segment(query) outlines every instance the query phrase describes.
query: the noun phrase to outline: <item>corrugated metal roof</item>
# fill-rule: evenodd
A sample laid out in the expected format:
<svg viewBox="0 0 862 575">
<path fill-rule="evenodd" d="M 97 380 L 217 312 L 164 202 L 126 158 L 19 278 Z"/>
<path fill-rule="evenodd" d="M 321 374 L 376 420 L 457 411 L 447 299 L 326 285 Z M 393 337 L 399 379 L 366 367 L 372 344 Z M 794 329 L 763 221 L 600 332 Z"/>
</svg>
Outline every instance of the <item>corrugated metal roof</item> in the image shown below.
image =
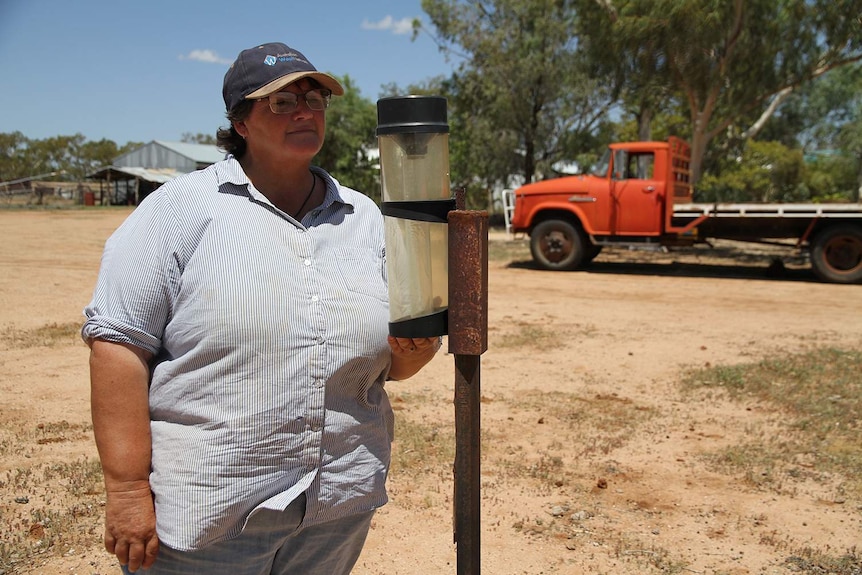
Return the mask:
<svg viewBox="0 0 862 575">
<path fill-rule="evenodd" d="M 127 175 L 133 178 L 139 178 L 150 182 L 162 184 L 181 176 L 185 173 L 174 169 L 159 168 L 124 167 L 110 166 L 88 175 L 87 178 L 99 178 L 106 175 L 110 172 L 119 172 Z"/>
<path fill-rule="evenodd" d="M 112 169 L 119 171 L 156 183 L 166 183 L 180 176 L 185 174 L 177 170 L 165 168 L 151 168 L 129 167 L 115 167 Z"/>
<path fill-rule="evenodd" d="M 215 163 L 224 159 L 226 153 L 220 150 L 217 146 L 213 145 L 200 144 L 181 142 L 174 142 L 155 140 L 154 142 L 179 154 L 189 158 L 199 163 Z"/>
</svg>

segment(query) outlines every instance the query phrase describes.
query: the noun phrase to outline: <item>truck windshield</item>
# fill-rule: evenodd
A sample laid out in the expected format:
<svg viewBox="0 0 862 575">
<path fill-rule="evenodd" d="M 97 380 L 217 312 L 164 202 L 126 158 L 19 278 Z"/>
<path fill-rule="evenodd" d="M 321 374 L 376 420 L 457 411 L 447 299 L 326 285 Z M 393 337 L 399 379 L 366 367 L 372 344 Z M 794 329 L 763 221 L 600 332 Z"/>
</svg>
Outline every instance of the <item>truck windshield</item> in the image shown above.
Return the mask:
<svg viewBox="0 0 862 575">
<path fill-rule="evenodd" d="M 608 175 L 609 166 L 611 150 L 606 148 L 601 158 L 592 166 L 590 170 L 590 174 L 595 176 L 602 177 L 607 177 Z"/>
</svg>

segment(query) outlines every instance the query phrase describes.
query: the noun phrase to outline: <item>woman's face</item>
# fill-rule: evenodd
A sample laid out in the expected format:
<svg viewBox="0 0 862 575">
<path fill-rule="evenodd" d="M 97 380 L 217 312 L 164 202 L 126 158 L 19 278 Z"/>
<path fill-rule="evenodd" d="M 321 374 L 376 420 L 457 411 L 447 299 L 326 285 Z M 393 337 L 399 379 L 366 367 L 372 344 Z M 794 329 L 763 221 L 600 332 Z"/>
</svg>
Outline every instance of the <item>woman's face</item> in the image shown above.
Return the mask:
<svg viewBox="0 0 862 575">
<path fill-rule="evenodd" d="M 294 110 L 285 114 L 276 114 L 271 111 L 268 99 L 264 98 L 255 102 L 247 119 L 234 123 L 235 130 L 246 139 L 248 153 L 254 158 L 262 158 L 266 157 L 291 161 L 310 161 L 322 148 L 325 135 L 325 110 L 315 111 L 310 109 L 304 99 L 300 97 Z M 314 83 L 305 78 L 281 89 L 281 91 L 302 94 L 317 87 Z"/>
</svg>

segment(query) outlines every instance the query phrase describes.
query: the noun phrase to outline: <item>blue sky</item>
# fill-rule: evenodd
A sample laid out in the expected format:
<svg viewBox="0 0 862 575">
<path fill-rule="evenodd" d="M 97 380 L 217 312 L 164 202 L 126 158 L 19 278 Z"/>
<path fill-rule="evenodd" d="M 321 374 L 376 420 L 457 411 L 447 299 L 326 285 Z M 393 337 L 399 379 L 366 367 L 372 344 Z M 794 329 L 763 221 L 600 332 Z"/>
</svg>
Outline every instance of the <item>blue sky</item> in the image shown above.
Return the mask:
<svg viewBox="0 0 862 575">
<path fill-rule="evenodd" d="M 184 133 L 211 133 L 226 124 L 221 90 L 224 73 L 240 50 L 266 42 L 281 41 L 303 52 L 317 68 L 340 76 L 349 75 L 364 97 L 376 102 L 383 84 L 394 83 L 403 88 L 441 74 L 449 75 L 453 68 L 426 33 L 411 41 L 410 21 L 417 16 L 428 24 L 419 0 L 255 0 L 251 1 L 195 0 L 0 0 L 0 132 L 20 132 L 32 139 L 81 133 L 89 140 L 110 139 L 121 145 L 130 141 L 179 140 Z"/>
</svg>

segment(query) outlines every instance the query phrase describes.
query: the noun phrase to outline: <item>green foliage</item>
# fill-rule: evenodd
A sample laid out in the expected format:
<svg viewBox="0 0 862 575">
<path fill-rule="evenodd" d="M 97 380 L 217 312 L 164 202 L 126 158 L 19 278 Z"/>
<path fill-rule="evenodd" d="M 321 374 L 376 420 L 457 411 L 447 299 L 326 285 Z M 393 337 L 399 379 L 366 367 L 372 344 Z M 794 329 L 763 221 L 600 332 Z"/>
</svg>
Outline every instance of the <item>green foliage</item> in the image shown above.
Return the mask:
<svg viewBox="0 0 862 575">
<path fill-rule="evenodd" d="M 193 134 L 189 132 L 184 132 L 181 137 L 181 142 L 202 144 L 209 145 L 216 145 L 217 141 L 214 134 L 207 134 L 201 133 Z"/>
<path fill-rule="evenodd" d="M 16 132 L 10 133 L 0 133 L 0 182 L 5 182 L 14 180 L 18 178 L 23 177 L 30 171 L 26 157 L 29 140 L 20 132 Z"/>
<path fill-rule="evenodd" d="M 705 174 L 696 190 L 695 200 L 705 202 L 761 202 L 766 203 L 789 202 L 855 202 L 858 160 L 845 154 L 824 154 L 805 159 L 800 148 L 790 148 L 776 141 L 749 141 L 737 156 L 726 158 L 713 172 Z"/>
<path fill-rule="evenodd" d="M 381 194 L 377 164 L 377 160 L 369 155 L 369 151 L 376 147 L 376 127 L 377 121 L 375 104 L 363 97 L 349 75 L 339 79 L 346 90 L 343 96 L 333 98 L 327 113 L 326 141 L 323 148 L 314 161 L 325 169 L 342 184 L 362 192 L 378 201 Z"/>
<path fill-rule="evenodd" d="M 71 136 L 63 135 L 42 139 L 28 139 L 19 132 L 13 133 L 0 133 L 0 181 L 9 181 L 18 179 L 46 175 L 40 179 L 83 182 L 89 174 L 111 163 L 120 152 L 116 144 L 110 140 L 89 141 L 80 133 Z"/>
<path fill-rule="evenodd" d="M 862 65 L 857 63 L 836 69 L 827 74 L 815 79 L 796 93 L 780 110 L 770 128 L 785 127 L 790 132 L 799 137 L 799 141 L 807 150 L 832 149 L 851 142 L 841 142 L 842 133 L 851 126 L 862 122 Z M 778 139 L 782 136 L 773 132 L 769 134 L 772 139 Z"/>
<path fill-rule="evenodd" d="M 792 150 L 780 143 L 751 141 L 746 146 L 742 154 L 728 163 L 719 175 L 708 174 L 703 177 L 696 191 L 696 201 L 713 202 L 762 202 L 766 203 L 804 201 L 810 199 L 803 183 L 804 166 L 801 150 Z"/>
<path fill-rule="evenodd" d="M 692 148 L 692 176 L 695 184 L 700 177 L 710 141 L 717 138 L 723 146 L 737 138 L 747 140 L 758 130 L 760 116 L 773 112 L 767 105 L 783 90 L 792 90 L 830 69 L 854 62 L 862 57 L 858 19 L 845 17 L 862 11 L 862 0 L 735 0 L 728 2 L 703 2 L 699 0 L 616 0 L 612 2 L 581 1 L 583 44 L 591 49 L 591 58 L 605 74 L 624 78 L 623 94 L 630 112 L 641 121 L 678 103 L 684 104 L 689 119 Z M 603 49 L 613 53 L 601 55 Z"/>
<path fill-rule="evenodd" d="M 803 184 L 808 191 L 812 202 L 851 202 L 858 201 L 858 192 L 857 171 L 859 167 L 859 159 L 846 155 L 820 155 L 811 161 L 807 162 L 803 180 Z"/>
<path fill-rule="evenodd" d="M 688 139 L 690 127 L 686 118 L 672 109 L 666 112 L 660 112 L 651 118 L 649 139 L 655 141 L 665 141 L 670 135 Z M 639 141 L 647 139 L 640 133 L 641 128 L 637 117 L 631 115 L 631 119 L 619 122 L 616 127 L 618 131 L 617 135 L 612 139 L 616 141 Z"/>
<path fill-rule="evenodd" d="M 466 186 L 474 198 L 496 185 L 508 185 L 510 177 L 517 174 L 529 182 L 538 174 L 549 174 L 551 165 L 562 159 L 569 159 L 595 144 L 591 139 L 605 119 L 612 99 L 605 78 L 589 77 L 586 60 L 579 53 L 573 31 L 577 15 L 570 3 L 557 0 L 493 0 L 462 2 L 451 0 L 423 0 L 423 7 L 435 28 L 437 40 L 447 53 L 456 53 L 464 58 L 451 81 L 451 127 L 464 137 L 464 142 L 452 142 L 455 153 L 453 172 L 462 178 L 452 184 Z"/>
</svg>

